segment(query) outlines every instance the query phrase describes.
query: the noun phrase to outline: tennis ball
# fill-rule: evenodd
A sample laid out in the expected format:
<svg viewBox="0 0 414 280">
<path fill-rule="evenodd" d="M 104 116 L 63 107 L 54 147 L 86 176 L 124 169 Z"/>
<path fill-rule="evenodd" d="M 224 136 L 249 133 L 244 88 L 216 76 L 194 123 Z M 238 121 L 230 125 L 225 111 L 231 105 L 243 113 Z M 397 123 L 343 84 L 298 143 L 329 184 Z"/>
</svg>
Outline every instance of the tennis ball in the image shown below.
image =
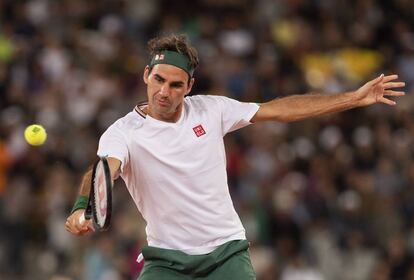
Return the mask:
<svg viewBox="0 0 414 280">
<path fill-rule="evenodd" d="M 28 126 L 25 130 L 24 135 L 25 139 L 30 145 L 37 146 L 42 145 L 46 140 L 47 139 L 47 135 L 46 131 L 43 126 L 42 126 L 38 124 L 33 124 Z"/>
</svg>

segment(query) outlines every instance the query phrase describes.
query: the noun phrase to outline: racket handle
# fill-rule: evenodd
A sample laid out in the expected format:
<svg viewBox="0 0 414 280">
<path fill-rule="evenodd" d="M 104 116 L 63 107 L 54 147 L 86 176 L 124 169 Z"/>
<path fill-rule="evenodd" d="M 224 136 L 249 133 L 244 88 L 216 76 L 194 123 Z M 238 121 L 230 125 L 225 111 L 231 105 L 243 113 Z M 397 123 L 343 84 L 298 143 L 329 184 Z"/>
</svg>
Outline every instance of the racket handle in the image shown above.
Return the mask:
<svg viewBox="0 0 414 280">
<path fill-rule="evenodd" d="M 85 213 L 81 213 L 83 214 L 79 217 L 79 222 L 82 226 L 85 222 Z"/>
</svg>

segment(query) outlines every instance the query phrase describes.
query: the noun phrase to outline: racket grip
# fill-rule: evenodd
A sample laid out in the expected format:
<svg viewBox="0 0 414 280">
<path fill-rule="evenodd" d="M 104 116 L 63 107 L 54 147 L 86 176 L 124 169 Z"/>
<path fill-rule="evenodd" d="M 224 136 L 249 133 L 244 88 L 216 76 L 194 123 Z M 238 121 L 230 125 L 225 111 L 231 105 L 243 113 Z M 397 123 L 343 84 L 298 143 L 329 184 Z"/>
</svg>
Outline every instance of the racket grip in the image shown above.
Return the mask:
<svg viewBox="0 0 414 280">
<path fill-rule="evenodd" d="M 83 212 L 82 214 L 79 218 L 79 222 L 82 226 L 85 222 L 85 215 Z"/>
</svg>

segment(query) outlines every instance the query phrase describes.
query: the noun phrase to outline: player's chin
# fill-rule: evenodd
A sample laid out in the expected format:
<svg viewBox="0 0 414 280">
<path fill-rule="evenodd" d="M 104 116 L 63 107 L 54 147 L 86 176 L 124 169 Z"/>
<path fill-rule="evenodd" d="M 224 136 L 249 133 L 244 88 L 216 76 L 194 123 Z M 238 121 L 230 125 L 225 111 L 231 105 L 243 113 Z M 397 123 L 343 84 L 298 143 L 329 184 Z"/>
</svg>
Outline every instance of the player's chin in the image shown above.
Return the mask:
<svg viewBox="0 0 414 280">
<path fill-rule="evenodd" d="M 170 105 L 158 105 L 157 103 L 157 111 L 162 114 L 167 114 L 171 112 L 172 110 L 172 106 Z"/>
</svg>

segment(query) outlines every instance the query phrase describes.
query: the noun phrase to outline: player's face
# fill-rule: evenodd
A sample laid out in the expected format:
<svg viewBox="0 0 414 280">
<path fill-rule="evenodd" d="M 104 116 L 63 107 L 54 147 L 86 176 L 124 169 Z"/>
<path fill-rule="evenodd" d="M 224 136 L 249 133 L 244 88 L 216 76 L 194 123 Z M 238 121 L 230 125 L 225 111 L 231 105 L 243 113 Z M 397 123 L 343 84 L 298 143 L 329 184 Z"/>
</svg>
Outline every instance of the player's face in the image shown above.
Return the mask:
<svg viewBox="0 0 414 280">
<path fill-rule="evenodd" d="M 193 77 L 188 83 L 189 76 L 185 71 L 172 65 L 162 64 L 153 65 L 153 67 L 150 73 L 148 65 L 145 69 L 143 79 L 147 86 L 148 102 L 148 113 L 154 118 L 165 121 L 174 122 L 179 119 L 182 109 L 183 100 L 186 94 L 190 93 L 194 81 Z"/>
</svg>

